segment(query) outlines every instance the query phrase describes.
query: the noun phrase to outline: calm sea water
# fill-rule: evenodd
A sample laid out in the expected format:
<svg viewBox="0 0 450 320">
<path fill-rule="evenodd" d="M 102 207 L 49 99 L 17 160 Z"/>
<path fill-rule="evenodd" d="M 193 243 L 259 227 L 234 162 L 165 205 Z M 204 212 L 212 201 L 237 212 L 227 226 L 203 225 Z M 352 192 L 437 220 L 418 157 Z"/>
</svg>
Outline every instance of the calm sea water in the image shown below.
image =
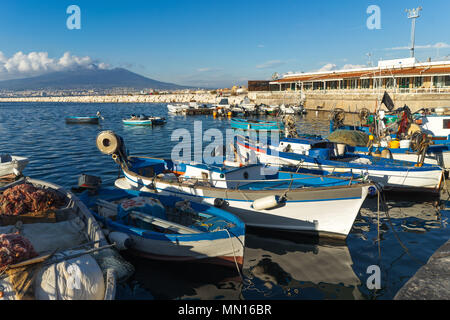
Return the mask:
<svg viewBox="0 0 450 320">
<path fill-rule="evenodd" d="M 436 211 L 431 203 L 418 203 L 408 199 L 389 202 L 391 221 L 394 228 L 394 233 L 386 216 L 381 213 L 380 242 L 377 242 L 377 199 L 367 199 L 346 242 L 338 244 L 324 243 L 312 243 L 306 239 L 284 239 L 265 234 L 248 234 L 246 239 L 245 260 L 242 280 L 235 269 L 196 263 L 165 263 L 124 256 L 137 267 L 135 275 L 118 289 L 118 298 L 123 299 L 392 299 L 398 290 L 419 268 L 450 236 L 448 221 L 450 215 L 448 210 Z M 95 139 L 101 130 L 113 130 L 123 137 L 131 154 L 148 155 L 158 157 L 170 157 L 172 148 L 178 141 L 171 141 L 172 131 L 182 128 L 194 133 L 194 121 L 202 121 L 203 131 L 215 127 L 223 132 L 230 127 L 229 119 L 214 119 L 210 116 L 170 116 L 164 104 L 84 104 L 32 103 L 1 103 L 0 108 L 0 152 L 26 156 L 31 161 L 23 174 L 36 178 L 53 182 L 69 188 L 76 185 L 78 176 L 83 173 L 101 176 L 105 185 L 112 185 L 119 171 L 111 158 L 100 153 L 96 148 Z M 144 114 L 168 117 L 167 125 L 155 127 L 131 127 L 122 125 L 121 120 L 131 114 Z M 298 120 L 298 126 L 302 132 L 313 134 L 326 134 L 328 130 L 327 118 L 310 114 Z M 74 115 L 94 115 L 99 110 L 106 119 L 99 125 L 65 125 L 64 117 Z M 371 274 L 366 271 L 370 265 L 379 265 L 381 272 L 381 290 L 367 289 L 366 281 Z M 408 254 L 400 244 L 397 236 L 408 249 Z"/>
</svg>

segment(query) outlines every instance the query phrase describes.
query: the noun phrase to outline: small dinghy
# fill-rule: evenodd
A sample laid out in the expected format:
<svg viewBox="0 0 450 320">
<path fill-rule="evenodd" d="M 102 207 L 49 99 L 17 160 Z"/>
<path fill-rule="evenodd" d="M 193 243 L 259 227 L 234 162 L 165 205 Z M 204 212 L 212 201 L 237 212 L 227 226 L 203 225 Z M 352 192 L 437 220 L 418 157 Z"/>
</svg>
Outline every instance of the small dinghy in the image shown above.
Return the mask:
<svg viewBox="0 0 450 320">
<path fill-rule="evenodd" d="M 0 179 L 1 177 L 12 176 L 20 176 L 22 172 L 25 168 L 29 162 L 29 159 L 25 157 L 16 156 L 12 156 L 8 154 L 0 154 Z"/>
<path fill-rule="evenodd" d="M 0 300 L 32 299 L 41 300 L 108 300 L 115 299 L 116 283 L 127 279 L 135 269 L 121 257 L 118 252 L 109 245 L 98 223 L 85 206 L 75 195 L 57 185 L 35 179 L 23 178 L 0 188 Z"/>
<path fill-rule="evenodd" d="M 70 116 L 65 118 L 66 123 L 69 124 L 99 124 L 99 120 L 101 119 L 103 120 L 105 119 L 101 116 L 100 112 L 97 112 L 96 116 Z"/>
<path fill-rule="evenodd" d="M 166 123 L 166 122 L 165 118 L 159 117 L 155 117 L 147 116 L 143 115 L 139 116 L 132 115 L 130 118 L 122 120 L 123 124 L 127 125 L 142 126 L 162 125 Z"/>
<path fill-rule="evenodd" d="M 242 266 L 245 240 L 245 226 L 243 222 L 228 212 L 212 206 L 186 201 L 179 197 L 158 195 L 145 192 L 106 188 L 100 188 L 92 196 L 88 190 L 79 197 L 90 208 L 93 215 L 110 231 L 109 238 L 119 244 L 122 249 L 128 249 L 138 255 L 152 259 L 172 261 L 196 261 L 209 262 L 227 265 L 236 265 Z"/>
</svg>

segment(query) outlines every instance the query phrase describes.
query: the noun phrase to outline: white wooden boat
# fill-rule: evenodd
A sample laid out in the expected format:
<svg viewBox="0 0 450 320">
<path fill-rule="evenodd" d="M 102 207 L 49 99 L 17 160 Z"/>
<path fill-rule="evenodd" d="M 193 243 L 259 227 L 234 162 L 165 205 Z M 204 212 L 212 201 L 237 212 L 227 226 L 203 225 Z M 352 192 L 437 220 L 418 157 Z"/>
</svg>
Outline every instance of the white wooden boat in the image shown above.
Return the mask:
<svg viewBox="0 0 450 320">
<path fill-rule="evenodd" d="M 413 162 L 402 161 L 351 153 L 338 154 L 338 146 L 325 140 L 296 138 L 282 138 L 277 146 L 269 142 L 264 144 L 257 141 L 253 141 L 245 137 L 240 137 L 237 141 L 238 150 L 243 158 L 256 158 L 262 163 L 275 165 L 298 166 L 308 169 L 337 173 L 350 173 L 361 176 L 366 176 L 372 181 L 379 183 L 385 190 L 406 191 L 420 191 L 438 194 L 442 186 L 443 169 L 441 167 L 425 164 L 418 166 Z"/>
<path fill-rule="evenodd" d="M 127 181 L 120 187 L 143 191 L 156 190 L 164 194 L 180 196 L 188 200 L 223 206 L 226 210 L 235 214 L 245 222 L 247 226 L 299 232 L 321 236 L 345 239 L 350 230 L 362 204 L 373 184 L 332 177 L 327 177 L 278 171 L 274 173 L 264 166 L 258 165 L 242 167 L 213 166 L 191 163 L 180 163 L 169 160 L 156 159 L 145 157 L 127 157 L 124 149 L 123 140 L 110 131 L 100 133 L 97 139 L 97 146 L 103 153 L 110 154 L 121 167 Z"/>
<path fill-rule="evenodd" d="M 12 271 L 25 266 L 36 266 L 37 262 L 43 264 L 37 274 L 33 284 L 34 299 L 49 299 L 53 300 L 66 299 L 102 299 L 109 300 L 114 299 L 117 281 L 127 279 L 135 269 L 121 257 L 108 243 L 98 223 L 85 206 L 74 194 L 57 185 L 39 180 L 25 178 L 0 188 L 0 192 L 4 193 L 8 189 L 14 187 L 20 187 L 24 184 L 29 184 L 34 187 L 54 192 L 60 199 L 62 206 L 55 210 L 54 218 L 50 218 L 49 222 L 38 220 L 34 223 L 32 219 L 38 219 L 35 215 L 31 217 L 19 216 L 22 223 L 9 224 L 11 220 L 3 220 L 4 225 L 0 227 L 0 234 L 9 234 L 18 230 L 19 234 L 29 240 L 38 256 L 12 265 L 8 265 L 8 269 Z M 13 300 L 17 299 L 11 278 L 2 276 L 0 278 L 0 287 L 3 288 L 0 300 Z M 73 279 L 67 276 L 70 272 L 69 267 L 76 271 L 77 276 L 80 281 L 77 286 L 73 287 Z M 52 278 L 53 269 L 57 269 L 56 278 Z M 32 272 L 27 268 L 24 272 Z"/>
<path fill-rule="evenodd" d="M 11 175 L 19 176 L 25 168 L 29 162 L 29 159 L 25 157 L 17 156 L 4 155 L 0 155 L 0 177 Z"/>
</svg>

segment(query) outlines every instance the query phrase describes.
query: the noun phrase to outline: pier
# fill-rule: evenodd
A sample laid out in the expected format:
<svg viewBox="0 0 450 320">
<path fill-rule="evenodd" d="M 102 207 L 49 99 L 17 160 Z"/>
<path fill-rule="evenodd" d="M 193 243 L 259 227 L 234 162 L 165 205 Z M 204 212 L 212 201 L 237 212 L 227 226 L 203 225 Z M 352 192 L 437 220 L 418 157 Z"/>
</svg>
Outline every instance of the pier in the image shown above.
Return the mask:
<svg viewBox="0 0 450 320">
<path fill-rule="evenodd" d="M 395 296 L 393 300 L 450 300 L 450 240 L 443 245 L 431 256 L 426 265 L 422 266 L 417 272 L 398 292 Z"/>
</svg>

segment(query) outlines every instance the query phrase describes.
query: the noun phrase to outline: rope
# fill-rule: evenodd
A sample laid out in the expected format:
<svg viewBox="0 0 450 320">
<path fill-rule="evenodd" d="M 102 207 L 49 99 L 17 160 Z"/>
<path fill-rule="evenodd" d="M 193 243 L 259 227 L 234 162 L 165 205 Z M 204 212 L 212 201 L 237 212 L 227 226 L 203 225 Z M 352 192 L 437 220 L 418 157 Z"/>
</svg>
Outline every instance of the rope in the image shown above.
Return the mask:
<svg viewBox="0 0 450 320">
<path fill-rule="evenodd" d="M 388 222 L 392 230 L 395 237 L 405 252 L 413 260 L 420 265 L 424 265 L 425 263 L 411 254 L 408 248 L 404 244 L 399 237 L 392 223 L 391 218 L 389 214 L 389 209 L 385 199 L 384 194 L 383 194 L 378 191 L 378 194 L 381 195 L 382 202 L 385 208 L 385 213 L 388 220 Z"/>
<path fill-rule="evenodd" d="M 236 268 L 241 279 L 244 284 L 246 281 L 246 280 L 242 274 L 240 270 L 239 266 L 237 262 L 234 245 L 232 239 L 231 235 L 228 229 L 225 228 L 221 230 L 223 230 L 226 231 L 229 237 L 231 244 L 233 255 L 234 260 Z"/>
</svg>

